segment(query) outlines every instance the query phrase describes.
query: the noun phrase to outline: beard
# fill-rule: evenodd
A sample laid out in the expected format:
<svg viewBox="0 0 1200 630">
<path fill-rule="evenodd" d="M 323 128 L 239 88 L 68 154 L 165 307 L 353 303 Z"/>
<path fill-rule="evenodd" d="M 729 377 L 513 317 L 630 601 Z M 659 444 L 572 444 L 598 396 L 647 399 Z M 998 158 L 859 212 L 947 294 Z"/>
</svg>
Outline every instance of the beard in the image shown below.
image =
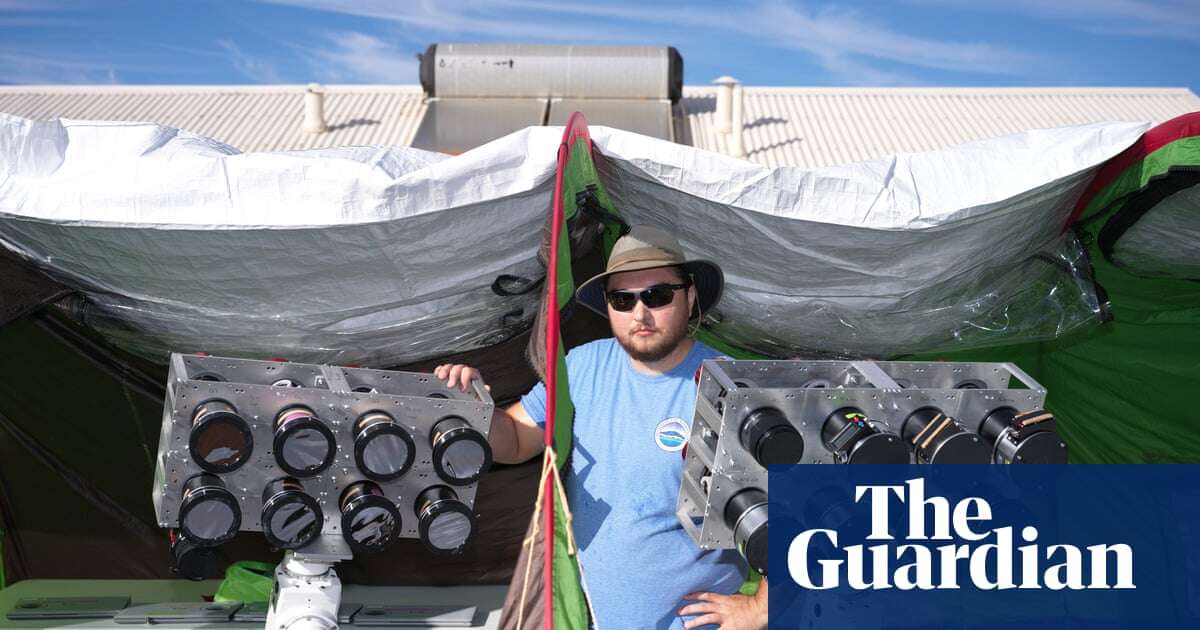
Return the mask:
<svg viewBox="0 0 1200 630">
<path fill-rule="evenodd" d="M 674 351 L 684 339 L 687 333 L 687 319 L 681 321 L 669 322 L 655 329 L 656 334 L 646 337 L 638 337 L 627 331 L 620 333 L 614 331 L 614 335 L 621 346 L 633 359 L 645 363 L 651 363 L 664 359 Z"/>
</svg>

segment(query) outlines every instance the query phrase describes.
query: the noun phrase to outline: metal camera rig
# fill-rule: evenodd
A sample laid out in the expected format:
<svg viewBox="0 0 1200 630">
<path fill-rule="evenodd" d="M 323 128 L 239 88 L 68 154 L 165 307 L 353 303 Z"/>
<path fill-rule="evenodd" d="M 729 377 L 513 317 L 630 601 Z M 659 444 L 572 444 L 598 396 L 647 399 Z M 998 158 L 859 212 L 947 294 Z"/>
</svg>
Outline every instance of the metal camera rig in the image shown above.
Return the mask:
<svg viewBox="0 0 1200 630">
<path fill-rule="evenodd" d="M 690 537 L 703 549 L 738 549 L 758 572 L 767 575 L 768 464 L 940 463 L 1066 463 L 1067 446 L 1058 435 L 1053 416 L 1044 410 L 1046 390 L 1012 363 L 877 362 L 867 361 L 762 361 L 708 360 L 703 363 L 677 507 L 677 516 Z"/>
<path fill-rule="evenodd" d="M 276 584 L 267 621 L 267 628 L 336 629 L 341 586 L 332 565 L 357 553 L 381 552 L 398 538 L 420 538 L 433 553 L 458 553 L 475 530 L 474 502 L 478 478 L 491 466 L 491 452 L 487 442 L 494 405 L 487 391 L 475 380 L 469 393 L 449 388 L 433 375 L 348 367 L 172 354 L 152 496 L 159 525 L 172 530 L 172 549 L 181 554 L 213 549 L 240 531 L 261 531 L 272 546 L 287 551 L 276 571 Z"/>
</svg>

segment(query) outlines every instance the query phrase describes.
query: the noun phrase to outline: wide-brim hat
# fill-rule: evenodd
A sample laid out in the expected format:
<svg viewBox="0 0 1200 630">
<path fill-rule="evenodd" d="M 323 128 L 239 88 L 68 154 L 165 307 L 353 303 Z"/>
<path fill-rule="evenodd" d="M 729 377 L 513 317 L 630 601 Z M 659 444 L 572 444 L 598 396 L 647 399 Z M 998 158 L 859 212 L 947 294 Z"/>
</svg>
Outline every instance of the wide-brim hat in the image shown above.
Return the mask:
<svg viewBox="0 0 1200 630">
<path fill-rule="evenodd" d="M 608 259 L 606 270 L 582 283 L 576 291 L 576 298 L 579 303 L 607 318 L 608 314 L 605 296 L 608 276 L 619 273 L 666 267 L 679 267 L 691 280 L 696 290 L 697 302 L 701 312 L 707 312 L 718 303 L 723 293 L 724 279 L 722 270 L 716 263 L 706 260 L 686 258 L 677 239 L 667 232 L 651 226 L 640 225 L 631 227 L 630 231 L 615 243 Z"/>
</svg>

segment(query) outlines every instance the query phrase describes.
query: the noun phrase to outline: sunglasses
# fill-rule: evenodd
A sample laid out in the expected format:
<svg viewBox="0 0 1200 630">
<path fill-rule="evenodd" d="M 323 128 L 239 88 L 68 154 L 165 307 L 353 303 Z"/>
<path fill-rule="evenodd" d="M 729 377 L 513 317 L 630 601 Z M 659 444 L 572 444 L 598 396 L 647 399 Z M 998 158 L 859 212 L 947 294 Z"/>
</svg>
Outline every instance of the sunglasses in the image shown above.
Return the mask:
<svg viewBox="0 0 1200 630">
<path fill-rule="evenodd" d="M 681 283 L 679 284 L 660 284 L 652 286 L 637 292 L 620 290 L 610 291 L 605 294 L 606 300 L 613 310 L 620 312 L 630 312 L 639 300 L 647 307 L 652 309 L 664 307 L 674 300 L 674 291 L 690 287 L 691 283 Z"/>
</svg>

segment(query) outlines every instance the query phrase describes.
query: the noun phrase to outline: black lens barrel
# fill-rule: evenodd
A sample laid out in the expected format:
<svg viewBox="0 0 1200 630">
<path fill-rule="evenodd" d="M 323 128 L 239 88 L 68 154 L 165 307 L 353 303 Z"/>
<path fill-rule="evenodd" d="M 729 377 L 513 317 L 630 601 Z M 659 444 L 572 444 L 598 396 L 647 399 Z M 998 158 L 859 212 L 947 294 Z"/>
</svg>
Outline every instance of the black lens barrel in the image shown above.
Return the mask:
<svg viewBox="0 0 1200 630">
<path fill-rule="evenodd" d="M 862 410 L 852 407 L 843 407 L 826 418 L 821 430 L 822 440 L 825 448 L 836 455 L 840 462 L 854 464 L 896 464 L 909 463 L 911 458 L 909 451 L 899 436 L 883 431 L 872 422 Z"/>
<path fill-rule="evenodd" d="M 385 496 L 381 488 L 375 482 L 363 480 L 350 485 L 343 492 L 339 502 L 341 514 L 342 534 L 352 549 L 357 552 L 372 553 L 383 551 L 395 541 L 402 529 L 402 518 L 394 503 Z"/>
<path fill-rule="evenodd" d="M 214 398 L 197 405 L 193 413 L 191 430 L 188 439 L 189 453 L 193 461 L 206 472 L 219 474 L 231 472 L 239 468 L 250 458 L 255 443 L 248 423 L 231 403 Z"/>
<path fill-rule="evenodd" d="M 755 459 L 761 465 L 766 467 L 772 464 L 795 464 L 801 462 L 804 450 L 804 439 L 780 410 L 772 407 L 762 407 L 748 414 L 742 422 L 739 433 L 740 443 Z"/>
<path fill-rule="evenodd" d="M 905 442 L 913 447 L 918 462 L 928 464 L 986 464 L 990 462 L 991 452 L 990 445 L 986 443 L 978 436 L 968 431 L 952 418 L 934 407 L 923 407 L 912 412 L 902 425 L 901 434 Z"/>
<path fill-rule="evenodd" d="M 490 445 L 485 437 L 464 419 L 457 416 L 447 416 L 436 423 L 430 433 L 430 444 L 432 448 L 432 462 L 436 472 L 443 481 L 452 485 L 461 486 L 468 485 L 478 480 L 492 465 L 492 454 Z"/>
<path fill-rule="evenodd" d="M 418 529 L 419 537 L 428 549 L 438 554 L 457 554 L 463 550 L 475 531 L 476 521 L 473 513 L 458 497 L 452 488 L 438 485 L 425 489 L 417 498 L 414 509 L 418 517 Z"/>
<path fill-rule="evenodd" d="M 284 549 L 298 549 L 311 544 L 321 533 L 324 522 L 323 512 L 317 501 L 305 491 L 298 479 L 286 477 L 269 482 L 264 489 L 261 522 L 264 536 L 273 547 Z"/>
<path fill-rule="evenodd" d="M 180 530 L 185 537 L 200 546 L 217 546 L 233 538 L 240 528 L 242 518 L 239 503 L 220 478 L 210 473 L 201 473 L 190 478 L 184 483 L 179 514 Z"/>
<path fill-rule="evenodd" d="M 723 513 L 725 523 L 734 533 L 735 544 L 752 568 L 763 575 L 768 575 L 768 498 L 766 493 L 756 488 L 747 488 L 734 495 L 726 504 Z"/>
</svg>

